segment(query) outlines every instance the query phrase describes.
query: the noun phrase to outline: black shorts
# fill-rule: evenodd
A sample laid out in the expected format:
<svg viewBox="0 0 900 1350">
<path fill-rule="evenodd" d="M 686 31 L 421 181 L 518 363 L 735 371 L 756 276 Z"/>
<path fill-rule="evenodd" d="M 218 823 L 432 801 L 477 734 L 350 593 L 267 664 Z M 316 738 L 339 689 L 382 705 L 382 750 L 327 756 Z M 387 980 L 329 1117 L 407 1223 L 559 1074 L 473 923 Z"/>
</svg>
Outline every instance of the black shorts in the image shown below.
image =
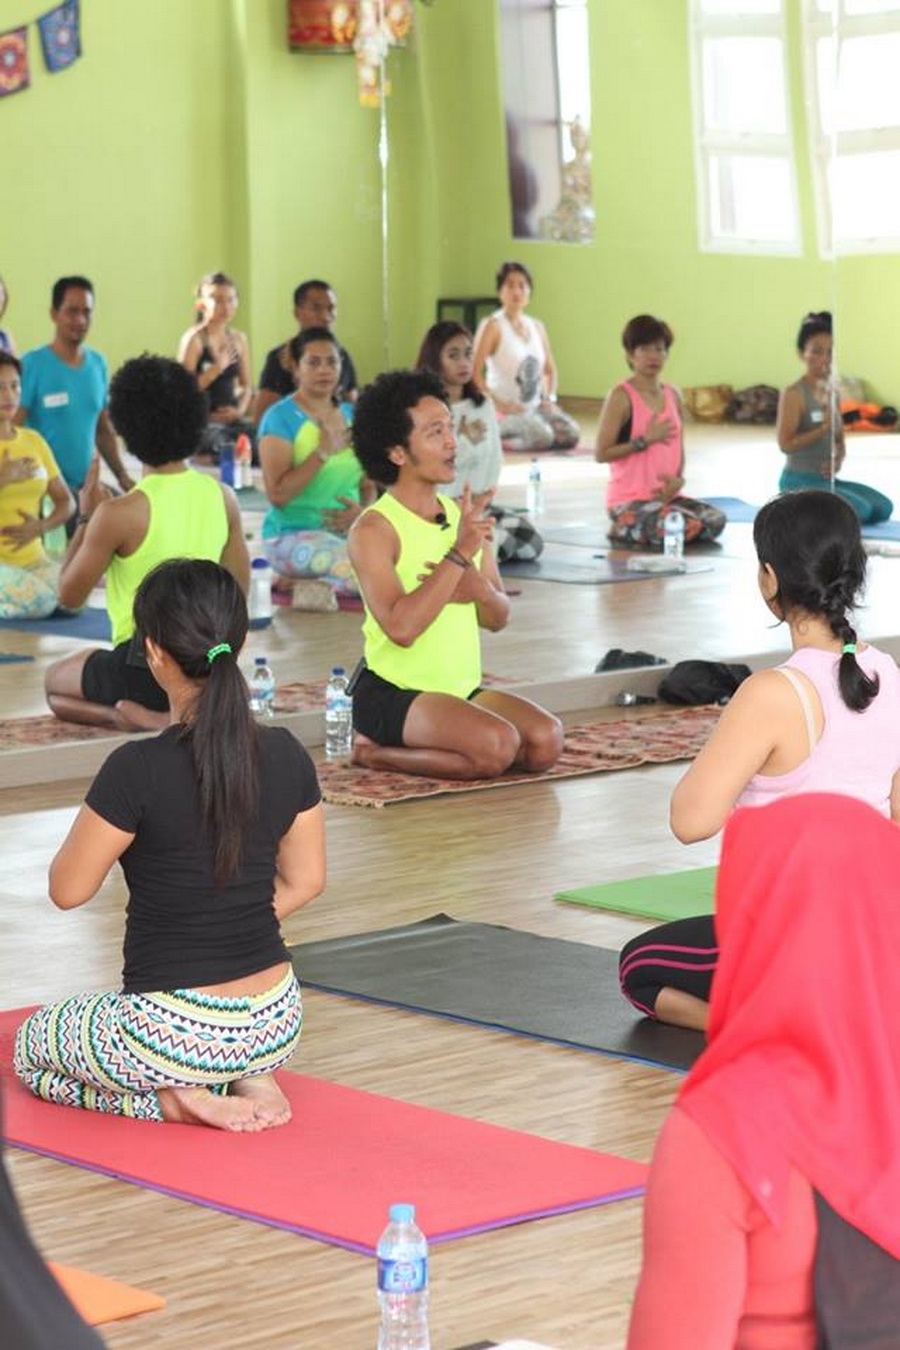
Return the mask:
<svg viewBox="0 0 900 1350">
<path fill-rule="evenodd" d="M 397 687 L 364 666 L 353 688 L 353 728 L 380 745 L 400 747 L 404 745 L 403 730 L 410 705 L 424 691 Z M 468 695 L 468 699 L 474 698 L 481 690 L 480 685 Z"/>
<path fill-rule="evenodd" d="M 147 664 L 141 644 L 133 638 L 118 645 L 111 651 L 101 649 L 91 653 L 84 664 L 82 675 L 82 695 L 89 702 L 112 707 L 122 699 L 131 700 L 151 710 L 165 712 L 169 709 L 168 697 L 155 680 Z"/>
</svg>

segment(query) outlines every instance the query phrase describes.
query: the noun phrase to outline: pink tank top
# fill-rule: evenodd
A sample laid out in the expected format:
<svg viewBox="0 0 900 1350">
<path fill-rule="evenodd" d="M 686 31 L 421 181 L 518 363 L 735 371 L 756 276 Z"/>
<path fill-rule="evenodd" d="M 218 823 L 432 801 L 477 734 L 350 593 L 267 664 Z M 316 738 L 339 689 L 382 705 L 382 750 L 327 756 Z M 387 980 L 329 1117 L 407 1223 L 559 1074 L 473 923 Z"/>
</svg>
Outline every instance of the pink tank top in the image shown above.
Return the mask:
<svg viewBox="0 0 900 1350">
<path fill-rule="evenodd" d="M 606 500 L 609 510 L 630 501 L 649 501 L 657 499 L 659 492 L 658 481 L 661 475 L 678 475 L 682 460 L 682 426 L 677 399 L 673 387 L 664 383 L 662 387 L 664 400 L 663 415 L 673 423 L 675 430 L 667 440 L 654 443 L 645 450 L 611 462 Z M 644 436 L 655 414 L 629 380 L 617 386 L 627 393 L 631 407 L 631 440 Z"/>
<path fill-rule="evenodd" d="M 879 675 L 880 691 L 863 713 L 854 712 L 843 703 L 838 686 L 838 655 L 818 649 L 801 648 L 779 669 L 792 681 L 805 716 L 811 749 L 808 758 L 789 773 L 776 776 L 755 774 L 739 797 L 737 805 L 764 805 L 786 796 L 815 792 L 837 793 L 863 800 L 884 815 L 890 816 L 890 794 L 894 775 L 900 767 L 900 671 L 892 657 L 869 645 L 857 658 L 866 675 Z M 799 671 L 811 681 L 821 702 L 825 725 L 818 742 L 807 687 L 790 672 Z"/>
</svg>

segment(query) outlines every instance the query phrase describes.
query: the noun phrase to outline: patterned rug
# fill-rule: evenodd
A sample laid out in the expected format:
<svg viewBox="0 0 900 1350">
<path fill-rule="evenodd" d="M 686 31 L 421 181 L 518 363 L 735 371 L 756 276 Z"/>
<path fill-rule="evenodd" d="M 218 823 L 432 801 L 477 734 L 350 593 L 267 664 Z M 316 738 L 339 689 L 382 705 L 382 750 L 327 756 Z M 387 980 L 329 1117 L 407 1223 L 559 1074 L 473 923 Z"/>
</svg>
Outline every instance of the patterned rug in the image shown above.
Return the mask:
<svg viewBox="0 0 900 1350">
<path fill-rule="evenodd" d="M 120 732 L 60 720 L 50 714 L 29 717 L 0 720 L 0 752 L 26 747 L 75 742 L 117 736 Z M 323 711 L 327 680 L 323 677 L 315 680 L 294 682 L 281 686 L 276 690 L 275 711 L 281 714 Z M 487 686 L 518 683 L 517 679 L 484 672 L 482 683 Z"/>
<path fill-rule="evenodd" d="M 428 778 L 390 772 L 364 769 L 344 764 L 323 764 L 317 767 L 325 801 L 337 805 L 377 808 L 419 798 L 552 780 L 694 758 L 708 737 L 722 710 L 716 705 L 659 713 L 631 720 L 573 726 L 566 730 L 564 751 L 554 768 L 543 774 L 512 773 L 488 780 L 459 781 Z"/>
</svg>

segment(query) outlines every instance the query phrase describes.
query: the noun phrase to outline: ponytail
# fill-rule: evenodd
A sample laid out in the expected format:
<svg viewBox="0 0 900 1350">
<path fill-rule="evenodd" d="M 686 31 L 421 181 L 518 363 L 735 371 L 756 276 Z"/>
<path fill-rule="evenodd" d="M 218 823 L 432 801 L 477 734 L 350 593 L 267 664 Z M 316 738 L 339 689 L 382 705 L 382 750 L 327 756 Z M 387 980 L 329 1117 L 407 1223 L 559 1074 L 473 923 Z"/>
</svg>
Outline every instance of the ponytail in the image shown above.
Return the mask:
<svg viewBox="0 0 900 1350">
<path fill-rule="evenodd" d="M 839 689 L 843 701 L 848 708 L 857 712 L 863 712 L 879 692 L 880 682 L 878 675 L 868 676 L 856 660 L 857 635 L 846 614 L 843 600 L 837 599 L 833 612 L 826 611 L 826 616 L 834 634 L 844 645 L 838 668 Z"/>
<path fill-rule="evenodd" d="M 174 659 L 185 676 L 197 687 L 196 696 L 178 735 L 189 743 L 197 782 L 202 824 L 211 852 L 215 886 L 222 887 L 240 866 L 245 825 L 255 814 L 258 804 L 258 729 L 249 709 L 248 688 L 236 661 L 248 632 L 247 602 L 233 577 L 222 567 L 210 561 L 179 559 L 160 564 L 143 580 L 134 601 L 135 626 L 143 638 L 150 638 Z"/>
<path fill-rule="evenodd" d="M 217 886 L 221 886 L 238 869 L 242 854 L 244 825 L 254 815 L 258 799 L 257 726 L 249 710 L 248 687 L 231 651 L 216 656 L 208 665 L 208 674 L 201 684 L 193 708 L 192 720 L 181 732 L 189 740 L 198 786 L 202 819 L 213 853 L 213 874 Z"/>
</svg>

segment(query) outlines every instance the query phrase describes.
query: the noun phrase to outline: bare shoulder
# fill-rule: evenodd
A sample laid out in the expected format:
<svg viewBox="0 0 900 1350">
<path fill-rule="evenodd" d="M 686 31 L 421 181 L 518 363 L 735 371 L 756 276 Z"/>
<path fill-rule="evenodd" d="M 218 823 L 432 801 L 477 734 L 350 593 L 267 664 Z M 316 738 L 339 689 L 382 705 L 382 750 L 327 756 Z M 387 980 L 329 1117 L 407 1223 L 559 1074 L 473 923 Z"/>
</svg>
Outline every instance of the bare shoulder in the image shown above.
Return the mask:
<svg viewBox="0 0 900 1350">
<path fill-rule="evenodd" d="M 748 714 L 760 715 L 764 709 L 769 714 L 778 714 L 783 711 L 791 711 L 796 704 L 797 695 L 790 681 L 776 667 L 753 673 L 740 684 L 728 707 L 735 707 Z"/>
</svg>

